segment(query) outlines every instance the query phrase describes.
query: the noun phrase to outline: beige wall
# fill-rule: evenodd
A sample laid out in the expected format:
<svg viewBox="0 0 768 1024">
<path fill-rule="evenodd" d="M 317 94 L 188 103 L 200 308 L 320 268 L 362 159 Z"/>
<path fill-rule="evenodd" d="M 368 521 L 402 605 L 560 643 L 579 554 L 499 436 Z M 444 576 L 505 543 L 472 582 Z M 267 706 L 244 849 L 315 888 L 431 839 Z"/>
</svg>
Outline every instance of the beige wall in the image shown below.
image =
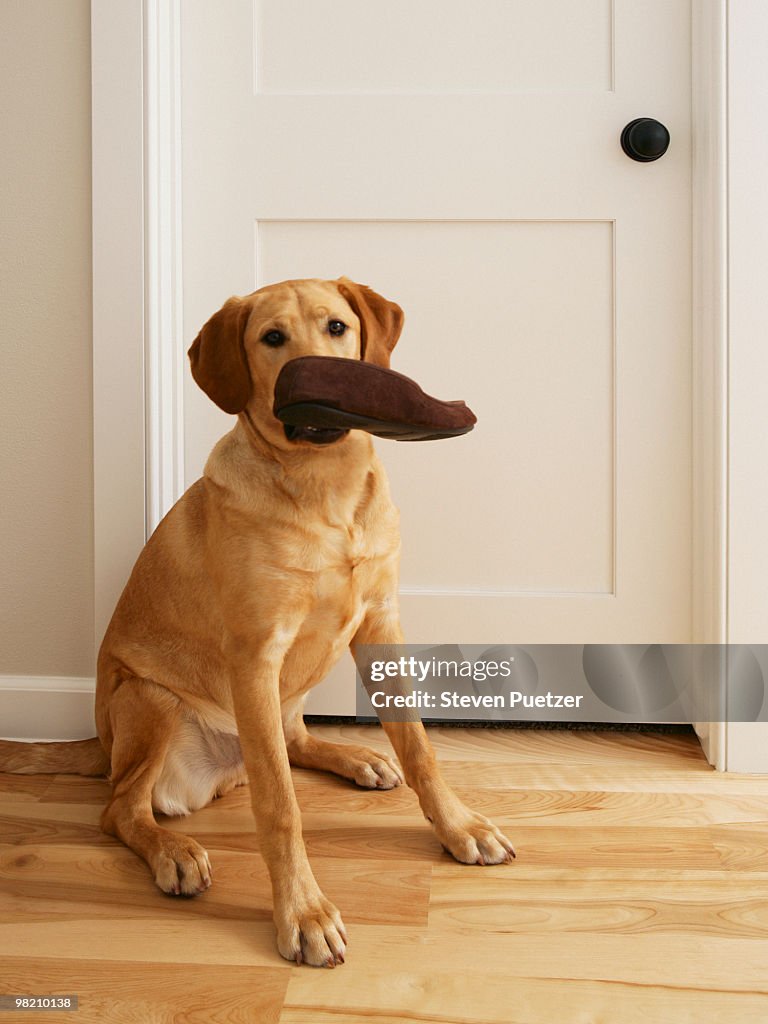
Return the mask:
<svg viewBox="0 0 768 1024">
<path fill-rule="evenodd" d="M 2 380 L 0 423 L 0 675 L 93 675 L 92 438 L 91 364 L 90 9 L 89 0 L 2 0 L 0 7 L 0 109 L 3 128 L 0 170 L 0 344 Z"/>
</svg>

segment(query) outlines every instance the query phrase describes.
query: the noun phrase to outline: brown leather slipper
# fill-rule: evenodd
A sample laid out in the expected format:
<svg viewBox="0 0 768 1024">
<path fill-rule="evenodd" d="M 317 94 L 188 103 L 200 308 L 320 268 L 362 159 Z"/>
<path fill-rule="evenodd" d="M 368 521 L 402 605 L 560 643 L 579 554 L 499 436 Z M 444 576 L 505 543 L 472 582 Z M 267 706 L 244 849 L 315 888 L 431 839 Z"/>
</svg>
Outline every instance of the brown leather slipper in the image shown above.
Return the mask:
<svg viewBox="0 0 768 1024">
<path fill-rule="evenodd" d="M 286 426 L 286 435 L 290 438 L 296 430 L 336 430 L 361 429 L 380 437 L 403 441 L 431 440 L 459 436 L 472 430 L 477 418 L 463 401 L 442 401 L 426 394 L 415 381 L 395 371 L 356 359 L 316 356 L 304 356 L 284 364 L 276 382 L 273 412 Z"/>
</svg>

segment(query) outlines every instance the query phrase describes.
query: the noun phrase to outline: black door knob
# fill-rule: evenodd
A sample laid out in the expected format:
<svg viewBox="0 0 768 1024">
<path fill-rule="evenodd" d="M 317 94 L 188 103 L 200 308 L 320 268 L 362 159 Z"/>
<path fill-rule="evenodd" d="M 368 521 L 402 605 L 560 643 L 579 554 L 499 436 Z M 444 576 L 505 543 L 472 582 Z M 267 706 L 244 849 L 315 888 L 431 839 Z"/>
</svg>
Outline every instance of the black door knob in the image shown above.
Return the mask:
<svg viewBox="0 0 768 1024">
<path fill-rule="evenodd" d="M 635 119 L 626 125 L 621 134 L 621 146 L 625 153 L 632 159 L 639 162 L 651 162 L 660 158 L 667 151 L 670 141 L 670 134 L 666 127 L 655 119 L 643 117 Z"/>
</svg>

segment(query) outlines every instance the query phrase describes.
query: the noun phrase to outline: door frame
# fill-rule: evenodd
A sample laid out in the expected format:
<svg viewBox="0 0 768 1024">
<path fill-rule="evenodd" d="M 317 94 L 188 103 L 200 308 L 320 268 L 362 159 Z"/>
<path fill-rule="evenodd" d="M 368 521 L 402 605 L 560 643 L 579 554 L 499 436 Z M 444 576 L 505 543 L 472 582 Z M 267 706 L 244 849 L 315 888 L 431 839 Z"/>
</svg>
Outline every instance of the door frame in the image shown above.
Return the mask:
<svg viewBox="0 0 768 1024">
<path fill-rule="evenodd" d="M 183 492 L 183 398 L 184 348 L 181 335 L 180 78 L 179 42 L 180 0 L 91 0 L 92 95 L 94 499 L 95 591 L 95 631 L 98 645 L 138 552 L 164 513 Z"/>
<path fill-rule="evenodd" d="M 183 491 L 183 390 L 186 340 L 181 329 L 181 237 L 180 0 L 92 0 L 93 178 L 93 299 L 95 630 L 99 642 L 134 559 L 163 514 Z M 756 222 L 734 201 L 733 180 L 758 182 L 757 148 L 728 135 L 736 111 L 741 126 L 750 108 L 737 105 L 750 92 L 755 125 L 765 122 L 768 106 L 765 87 L 759 85 L 757 57 L 749 61 L 750 40 L 763 38 L 767 20 L 758 0 L 692 0 L 693 116 L 693 415 L 692 635 L 699 643 L 746 642 L 744 626 L 733 613 L 741 604 L 733 588 L 748 576 L 764 580 L 768 574 L 768 541 L 756 537 L 757 521 L 746 521 L 741 511 L 754 501 L 748 474 L 732 487 L 734 423 L 746 438 L 758 407 L 753 399 L 736 409 L 761 358 L 742 323 L 749 319 L 748 256 L 758 251 Z M 696 724 L 707 757 L 719 770 L 768 771 L 768 725 Z M 759 453 L 753 429 L 749 455 L 753 465 L 768 465 L 768 449 Z M 737 295 L 741 320 L 734 322 L 733 300 Z M 762 619 L 768 622 L 768 596 L 764 596 Z"/>
</svg>

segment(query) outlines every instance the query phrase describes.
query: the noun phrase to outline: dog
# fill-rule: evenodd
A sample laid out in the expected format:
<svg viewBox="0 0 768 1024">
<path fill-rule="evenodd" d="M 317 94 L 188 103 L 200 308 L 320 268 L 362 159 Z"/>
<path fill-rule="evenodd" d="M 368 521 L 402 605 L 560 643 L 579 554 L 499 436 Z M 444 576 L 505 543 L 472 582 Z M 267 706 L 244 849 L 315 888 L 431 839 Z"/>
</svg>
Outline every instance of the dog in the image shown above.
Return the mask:
<svg viewBox="0 0 768 1024">
<path fill-rule="evenodd" d="M 170 510 L 141 552 L 107 629 L 98 655 L 96 701 L 97 739 L 71 744 L 1 744 L 0 769 L 22 771 L 68 771 L 110 774 L 113 791 L 100 823 L 146 861 L 161 891 L 192 897 L 212 885 L 208 853 L 194 840 L 160 827 L 153 814 L 187 815 L 237 786 L 249 782 L 259 846 L 271 879 L 278 951 L 287 960 L 330 968 L 344 962 L 347 934 L 339 912 L 318 887 L 303 843 L 300 813 L 291 780 L 290 765 L 332 772 L 366 788 L 389 789 L 405 782 L 416 791 L 424 814 L 444 848 L 463 864 L 500 864 L 515 856 L 511 843 L 491 821 L 465 807 L 443 779 L 421 721 L 383 723 L 399 760 L 365 747 L 327 742 L 311 736 L 303 721 L 303 702 L 348 647 L 359 656 L 360 645 L 403 643 L 398 611 L 399 523 L 383 469 L 367 432 L 285 427 L 272 412 L 275 381 L 285 362 L 306 355 L 357 358 L 386 368 L 403 326 L 402 309 L 366 286 L 345 279 L 285 281 L 227 301 L 202 328 L 189 351 L 193 378 L 207 395 L 238 422 L 214 447 L 202 475 Z"/>
</svg>

